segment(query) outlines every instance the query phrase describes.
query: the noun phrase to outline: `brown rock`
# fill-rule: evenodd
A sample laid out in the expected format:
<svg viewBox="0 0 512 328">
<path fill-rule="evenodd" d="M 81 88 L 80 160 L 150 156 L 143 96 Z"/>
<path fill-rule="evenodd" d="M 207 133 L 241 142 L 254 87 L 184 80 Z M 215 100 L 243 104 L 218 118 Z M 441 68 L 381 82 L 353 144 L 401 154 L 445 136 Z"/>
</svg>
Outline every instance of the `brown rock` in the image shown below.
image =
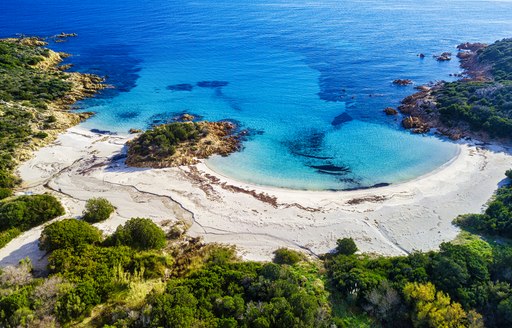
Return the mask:
<svg viewBox="0 0 512 328">
<path fill-rule="evenodd" d="M 408 79 L 397 79 L 393 81 L 393 84 L 402 86 L 409 85 L 413 83 L 412 80 Z"/>
<path fill-rule="evenodd" d="M 388 107 L 384 109 L 385 114 L 389 116 L 390 115 L 397 115 L 398 113 L 399 112 L 395 109 L 391 107 Z"/>
<path fill-rule="evenodd" d="M 130 130 L 129 128 L 129 133 L 132 134 L 140 133 L 143 131 L 140 129 L 131 128 Z"/>
<path fill-rule="evenodd" d="M 430 129 L 427 124 L 426 124 L 418 117 L 411 116 L 404 118 L 402 121 L 402 126 L 407 129 L 411 129 L 413 133 L 417 133 L 419 134 L 428 132 Z"/>
</svg>

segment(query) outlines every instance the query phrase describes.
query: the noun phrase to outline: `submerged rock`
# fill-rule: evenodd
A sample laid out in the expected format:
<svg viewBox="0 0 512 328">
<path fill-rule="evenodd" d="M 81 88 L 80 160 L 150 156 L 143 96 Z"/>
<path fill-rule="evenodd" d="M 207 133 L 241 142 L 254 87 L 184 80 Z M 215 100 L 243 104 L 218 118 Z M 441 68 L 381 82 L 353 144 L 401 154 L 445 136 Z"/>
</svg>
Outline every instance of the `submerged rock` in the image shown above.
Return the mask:
<svg viewBox="0 0 512 328">
<path fill-rule="evenodd" d="M 189 84 L 176 84 L 174 85 L 170 85 L 166 87 L 167 90 L 176 91 L 192 91 L 193 87 L 193 85 Z"/>
<path fill-rule="evenodd" d="M 354 119 L 347 113 L 345 112 L 335 117 L 331 123 L 331 125 L 336 126 L 352 121 Z"/>
<path fill-rule="evenodd" d="M 220 88 L 228 85 L 230 83 L 226 81 L 201 81 L 197 83 L 197 86 L 203 88 Z"/>
</svg>

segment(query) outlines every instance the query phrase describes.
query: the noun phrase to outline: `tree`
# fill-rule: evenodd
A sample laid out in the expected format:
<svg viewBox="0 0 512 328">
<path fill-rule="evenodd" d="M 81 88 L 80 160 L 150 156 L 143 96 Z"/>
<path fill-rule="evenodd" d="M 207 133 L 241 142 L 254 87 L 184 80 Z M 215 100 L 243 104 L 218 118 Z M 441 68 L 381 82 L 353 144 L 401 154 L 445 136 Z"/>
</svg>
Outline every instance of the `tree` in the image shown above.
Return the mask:
<svg viewBox="0 0 512 328">
<path fill-rule="evenodd" d="M 355 253 L 358 249 L 355 243 L 352 238 L 343 238 L 337 240 L 336 252 L 339 254 L 347 255 L 351 255 Z"/>
<path fill-rule="evenodd" d="M 126 245 L 138 250 L 159 249 L 164 248 L 166 241 L 166 237 L 164 231 L 149 219 L 145 218 L 132 218 L 123 226 L 119 226 L 111 237 L 107 240 L 107 244 L 114 245 Z"/>
<path fill-rule="evenodd" d="M 114 212 L 115 208 L 107 199 L 103 198 L 93 198 L 88 200 L 85 206 L 85 209 L 83 213 L 83 220 L 84 220 L 90 223 L 94 223 L 98 222 L 103 221 L 109 218 L 112 213 Z"/>
<path fill-rule="evenodd" d="M 74 219 L 65 219 L 53 223 L 45 227 L 39 240 L 39 246 L 41 250 L 52 251 L 57 249 L 70 248 L 75 248 L 87 244 L 94 244 L 100 242 L 102 238 L 102 235 L 100 230 L 86 222 Z"/>
<path fill-rule="evenodd" d="M 459 303 L 452 302 L 449 296 L 440 291 L 436 291 L 435 286 L 431 283 L 424 284 L 414 283 L 407 283 L 403 290 L 404 296 L 406 300 L 413 308 L 413 317 L 412 319 L 414 327 L 430 327 L 434 328 L 441 327 L 451 328 L 468 326 L 468 316 Z M 474 320 L 478 316 L 474 314 L 470 317 Z"/>
</svg>

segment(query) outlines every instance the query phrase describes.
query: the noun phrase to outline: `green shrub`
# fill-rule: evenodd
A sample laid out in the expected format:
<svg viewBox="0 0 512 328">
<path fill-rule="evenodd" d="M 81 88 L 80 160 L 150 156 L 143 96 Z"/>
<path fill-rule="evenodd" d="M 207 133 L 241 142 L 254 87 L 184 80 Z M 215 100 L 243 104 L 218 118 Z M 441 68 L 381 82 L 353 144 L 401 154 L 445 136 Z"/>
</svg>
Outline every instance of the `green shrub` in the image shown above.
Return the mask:
<svg viewBox="0 0 512 328">
<path fill-rule="evenodd" d="M 7 188 L 0 188 L 0 200 L 10 197 L 13 195 L 13 191 L 11 189 Z"/>
<path fill-rule="evenodd" d="M 54 196 L 47 194 L 40 195 L 20 196 L 0 204 L 0 230 L 16 227 L 22 230 L 27 230 L 64 214 L 64 209 L 59 201 Z"/>
<path fill-rule="evenodd" d="M 132 218 L 123 226 L 119 226 L 114 233 L 107 241 L 107 244 L 112 245 L 126 245 L 138 250 L 159 249 L 164 248 L 166 241 L 166 237 L 164 231 L 149 219 L 143 218 Z"/>
<path fill-rule="evenodd" d="M 90 223 L 94 223 L 102 221 L 108 219 L 115 209 L 113 205 L 105 198 L 93 198 L 88 200 L 85 206 L 85 209 L 83 213 L 83 220 L 84 220 Z"/>
<path fill-rule="evenodd" d="M 278 264 L 283 264 L 292 265 L 302 260 L 303 256 L 302 254 L 296 251 L 285 248 L 281 248 L 274 251 L 274 257 L 273 261 Z"/>
<path fill-rule="evenodd" d="M 355 253 L 358 249 L 355 243 L 352 238 L 343 238 L 337 240 L 336 253 L 346 255 L 351 255 Z"/>
<path fill-rule="evenodd" d="M 510 179 L 512 179 L 512 169 L 510 169 L 506 171 L 505 175 Z"/>
<path fill-rule="evenodd" d="M 102 235 L 100 230 L 86 222 L 74 219 L 63 219 L 65 220 L 58 221 L 48 225 L 44 229 L 39 240 L 39 246 L 42 250 L 51 251 L 64 248 L 77 248 L 86 244 L 93 244 L 98 243 L 102 240 Z"/>
<path fill-rule="evenodd" d="M 0 248 L 2 248 L 6 245 L 13 239 L 20 235 L 22 232 L 17 228 L 10 228 L 10 229 L 0 232 Z"/>
</svg>

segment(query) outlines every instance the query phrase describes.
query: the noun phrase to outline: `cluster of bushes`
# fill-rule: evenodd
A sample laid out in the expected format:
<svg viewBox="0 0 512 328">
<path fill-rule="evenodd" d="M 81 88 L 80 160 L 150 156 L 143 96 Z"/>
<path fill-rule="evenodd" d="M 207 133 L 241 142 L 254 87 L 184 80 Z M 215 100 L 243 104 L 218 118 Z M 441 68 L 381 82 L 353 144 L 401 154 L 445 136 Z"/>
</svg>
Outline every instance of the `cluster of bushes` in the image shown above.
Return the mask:
<svg viewBox="0 0 512 328">
<path fill-rule="evenodd" d="M 498 41 L 491 45 L 485 48 L 478 54 L 478 58 L 482 63 L 492 65 L 492 69 L 491 71 L 495 80 L 498 81 L 512 81 L 512 39 L 509 38 Z"/>
<path fill-rule="evenodd" d="M 142 161 L 150 161 L 168 157 L 173 155 L 176 150 L 176 146 L 183 142 L 197 140 L 207 132 L 202 130 L 198 124 L 193 122 L 176 122 L 159 126 L 145 132 L 130 143 L 129 152 L 128 156 L 135 159 L 136 158 Z"/>
<path fill-rule="evenodd" d="M 454 220 L 454 223 L 468 230 L 475 232 L 512 238 L 512 186 L 508 185 L 499 188 L 495 196 L 489 203 L 487 208 L 483 214 L 470 214 L 461 216 Z"/>
<path fill-rule="evenodd" d="M 473 131 L 485 131 L 492 137 L 512 138 L 512 39 L 504 39 L 489 46 L 478 53 L 478 60 L 484 64 L 491 66 L 491 72 L 495 81 L 489 82 L 476 82 L 458 81 L 445 84 L 436 94 L 440 118 L 446 125 L 456 125 L 460 122 L 467 123 Z"/>
</svg>

